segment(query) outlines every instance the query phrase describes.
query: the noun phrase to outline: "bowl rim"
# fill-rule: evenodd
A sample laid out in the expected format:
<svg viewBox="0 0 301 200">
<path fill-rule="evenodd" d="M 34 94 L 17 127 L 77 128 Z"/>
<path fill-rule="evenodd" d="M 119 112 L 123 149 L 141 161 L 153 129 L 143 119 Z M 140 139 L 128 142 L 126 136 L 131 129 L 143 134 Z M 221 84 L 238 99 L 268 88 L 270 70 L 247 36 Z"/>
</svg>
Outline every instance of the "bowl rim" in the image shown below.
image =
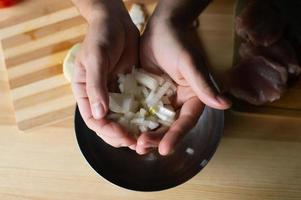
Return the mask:
<svg viewBox="0 0 301 200">
<path fill-rule="evenodd" d="M 212 148 L 207 148 L 202 154 L 206 155 L 200 164 L 200 166 L 193 169 L 193 170 L 188 177 L 181 178 L 174 182 L 163 185 L 165 186 L 160 186 L 151 188 L 141 187 L 131 187 L 128 185 L 124 185 L 119 183 L 118 179 L 111 176 L 106 175 L 101 169 L 96 168 L 91 159 L 89 155 L 89 152 L 81 140 L 81 135 L 78 130 L 82 128 L 77 121 L 80 120 L 84 123 L 80 113 L 77 104 L 75 110 L 74 123 L 76 140 L 81 153 L 84 157 L 86 161 L 89 165 L 97 174 L 99 176 L 111 184 L 120 188 L 138 192 L 156 192 L 174 188 L 175 187 L 183 184 L 191 179 L 197 175 L 208 163 L 212 158 L 216 151 L 220 143 L 223 134 L 224 126 L 224 111 L 215 109 L 205 106 L 204 110 L 207 109 L 214 112 L 219 112 L 219 117 L 221 122 L 220 127 L 221 125 L 221 131 L 216 135 L 219 137 L 212 137 L 210 143 Z"/>
</svg>

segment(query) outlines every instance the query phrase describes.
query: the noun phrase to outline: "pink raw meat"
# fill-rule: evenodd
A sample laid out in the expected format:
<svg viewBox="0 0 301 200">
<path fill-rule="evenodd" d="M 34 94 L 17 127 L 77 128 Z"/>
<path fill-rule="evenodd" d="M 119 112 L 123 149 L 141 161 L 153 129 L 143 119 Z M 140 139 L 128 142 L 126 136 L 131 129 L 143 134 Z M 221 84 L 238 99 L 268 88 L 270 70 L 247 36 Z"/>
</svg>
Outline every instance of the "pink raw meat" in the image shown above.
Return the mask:
<svg viewBox="0 0 301 200">
<path fill-rule="evenodd" d="M 263 0 L 265 1 L 257 0 L 250 0 L 250 1 L 239 16 L 236 19 L 235 23 L 235 27 L 237 34 L 247 41 L 251 41 L 255 45 L 269 46 L 277 41 L 281 38 L 285 25 L 284 21 L 280 14 L 274 6 L 272 0 Z"/>
<path fill-rule="evenodd" d="M 236 97 L 243 100 L 255 105 L 259 105 L 268 102 L 272 102 L 280 98 L 286 88 L 287 78 L 287 70 L 283 67 L 273 62 L 268 61 L 268 60 L 261 56 L 255 56 L 253 57 L 244 59 L 230 71 L 229 78 L 230 76 L 230 93 Z"/>
<path fill-rule="evenodd" d="M 268 47 L 257 46 L 257 47 L 253 45 L 250 43 L 242 43 L 239 50 L 239 53 L 242 58 L 250 58 L 256 56 L 262 56 L 269 60 L 277 63 L 282 66 L 286 68 L 289 74 L 293 76 L 297 76 L 300 74 L 301 70 L 295 51 L 288 41 L 284 40 L 279 40 L 279 41 Z"/>
</svg>

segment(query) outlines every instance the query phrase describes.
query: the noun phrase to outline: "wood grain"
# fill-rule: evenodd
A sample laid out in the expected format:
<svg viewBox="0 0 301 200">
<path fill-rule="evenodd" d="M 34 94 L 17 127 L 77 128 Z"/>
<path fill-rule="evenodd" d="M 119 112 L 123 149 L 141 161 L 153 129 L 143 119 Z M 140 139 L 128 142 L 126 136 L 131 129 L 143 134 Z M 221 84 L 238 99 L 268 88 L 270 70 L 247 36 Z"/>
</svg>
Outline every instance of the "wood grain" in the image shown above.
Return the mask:
<svg viewBox="0 0 301 200">
<path fill-rule="evenodd" d="M 68 49 L 75 43 L 82 41 L 86 31 L 87 26 L 84 20 L 80 17 L 78 12 L 74 6 L 68 1 L 48 1 L 44 5 L 38 4 L 43 7 L 37 12 L 33 12 L 35 6 L 30 9 L 23 15 L 13 17 L 0 23 L 1 30 L 0 33 L 4 55 L 4 59 L 8 75 L 13 103 L 15 110 L 17 124 L 20 130 L 28 130 L 37 127 L 53 123 L 73 116 L 75 102 L 70 89 L 69 84 L 62 75 L 62 61 Z"/>
<path fill-rule="evenodd" d="M 181 200 L 185 199 L 194 200 L 204 199 L 209 200 L 301 200 L 301 182 L 300 129 L 301 119 L 282 116 L 268 117 L 264 115 L 260 115 L 231 112 L 226 114 L 226 124 L 224 137 L 215 155 L 203 171 L 186 183 L 176 188 L 166 191 L 151 193 L 134 192 L 122 189 L 109 183 L 97 175 L 86 162 L 80 152 L 75 139 L 72 118 L 66 119 L 52 125 L 29 131 L 25 134 L 17 129 L 6 70 L 4 66 L 3 54 L 0 47 L 0 182 L 0 200 L 64 200 L 68 199 L 77 200 L 114 200 L 118 199 L 145 200 Z M 55 0 L 49 1 L 27 0 L 19 6 L 10 8 L 23 14 L 34 8 L 39 8 L 50 2 L 65 2 Z M 65 89 L 60 87 L 69 87 L 61 76 L 56 76 L 51 80 L 51 84 L 47 85 L 42 82 L 45 92 L 57 89 L 57 93 L 52 93 L 59 96 Z M 217 0 L 207 9 L 218 13 L 230 10 L 232 1 L 222 0 Z M 32 95 L 20 92 L 22 93 L 14 93 L 20 100 L 16 104 L 26 108 Z M 15 19 L 15 13 L 10 10 L 0 11 L 0 24 L 3 17 L 10 16 Z M 43 98 L 43 89 L 31 86 L 28 90 L 37 90 L 37 98 Z M 222 29 L 212 26 L 210 31 L 223 33 Z M 223 45 L 230 45 L 228 41 L 216 38 Z M 207 43 L 212 54 L 217 48 Z M 229 59 L 229 52 L 224 51 L 222 57 Z M 213 41 L 215 37 L 211 35 L 205 35 Z M 222 65 L 222 61 L 214 61 L 218 64 Z M 222 20 L 222 15 L 215 19 Z M 37 61 L 39 56 L 32 59 Z M 16 66 L 24 62 L 20 61 Z"/>
</svg>

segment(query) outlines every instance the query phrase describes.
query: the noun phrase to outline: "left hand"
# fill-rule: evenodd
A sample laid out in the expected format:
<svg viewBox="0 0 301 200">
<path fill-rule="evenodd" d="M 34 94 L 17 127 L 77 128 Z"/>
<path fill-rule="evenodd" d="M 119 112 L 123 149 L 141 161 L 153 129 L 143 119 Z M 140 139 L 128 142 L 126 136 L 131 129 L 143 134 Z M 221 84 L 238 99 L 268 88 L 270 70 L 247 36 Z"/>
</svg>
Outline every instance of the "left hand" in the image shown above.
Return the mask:
<svg viewBox="0 0 301 200">
<path fill-rule="evenodd" d="M 180 140 L 197 122 L 204 108 L 204 104 L 200 101 L 193 91 L 190 86 L 177 86 L 177 92 L 174 99 L 172 99 L 172 106 L 177 109 L 178 117 L 168 130 L 166 127 L 159 128 L 158 130 L 142 133 L 137 140 L 136 152 L 139 154 L 145 154 L 153 149 L 158 147 L 159 153 L 162 155 L 166 155 L 170 154 L 175 146 Z"/>
<path fill-rule="evenodd" d="M 151 134 L 143 133 L 138 139 L 136 149 L 137 153 L 142 154 L 149 152 L 153 147 L 158 147 L 160 155 L 168 155 L 182 136 L 190 130 L 196 123 L 204 107 L 203 103 L 209 106 L 219 109 L 226 109 L 230 107 L 230 102 L 218 94 L 211 85 L 208 74 L 203 62 L 199 47 L 192 38 L 195 31 L 188 26 L 179 24 L 175 25 L 168 20 L 160 19 L 153 15 L 149 21 L 145 31 L 141 39 L 140 48 L 140 56 L 141 66 L 147 70 L 153 72 L 160 73 L 161 70 L 168 74 L 178 85 L 176 101 L 177 106 L 182 106 L 178 119 L 174 122 L 165 135 L 160 131 L 162 133 L 155 133 Z"/>
</svg>

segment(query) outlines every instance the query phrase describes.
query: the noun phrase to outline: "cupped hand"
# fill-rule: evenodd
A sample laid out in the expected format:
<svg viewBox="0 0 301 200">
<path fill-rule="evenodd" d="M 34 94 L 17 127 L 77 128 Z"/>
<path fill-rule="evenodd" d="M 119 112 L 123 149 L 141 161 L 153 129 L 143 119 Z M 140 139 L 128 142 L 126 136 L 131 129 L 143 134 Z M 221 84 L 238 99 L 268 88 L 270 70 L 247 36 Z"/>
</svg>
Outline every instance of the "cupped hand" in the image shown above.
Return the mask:
<svg viewBox="0 0 301 200">
<path fill-rule="evenodd" d="M 137 65 L 138 55 L 138 46 L 139 32 L 131 20 L 125 8 L 118 10 L 114 12 L 113 10 L 99 11 L 100 15 L 88 21 L 89 26 L 88 31 L 84 40 L 80 51 L 77 57 L 74 72 L 72 79 L 72 89 L 81 114 L 87 126 L 94 131 L 106 142 L 114 147 L 129 146 L 137 144 L 135 138 L 118 124 L 105 118 L 108 111 L 109 104 L 108 95 L 108 88 L 117 83 L 117 73 L 126 73 L 130 71 L 133 65 Z"/>
<path fill-rule="evenodd" d="M 163 130 L 156 131 L 161 133 L 148 134 L 143 134 L 138 138 L 136 150 L 138 154 L 144 154 L 148 152 L 153 148 L 158 146 L 160 154 L 165 155 L 169 154 L 182 136 L 190 129 L 194 126 L 203 109 L 203 103 L 211 107 L 218 109 L 225 109 L 229 108 L 231 103 L 221 95 L 216 92 L 211 82 L 205 65 L 202 58 L 200 47 L 195 40 L 196 30 L 187 24 L 182 24 L 178 20 L 176 24 L 171 20 L 161 19 L 153 15 L 149 21 L 144 33 L 143 33 L 140 44 L 140 58 L 141 66 L 150 71 L 160 73 L 158 68 L 166 73 L 178 84 L 177 101 L 182 107 L 179 113 L 179 118 L 174 122 L 164 136 Z"/>
<path fill-rule="evenodd" d="M 190 129 L 194 127 L 198 120 L 204 108 L 204 104 L 200 101 L 191 87 L 187 86 L 178 86 L 176 95 L 172 99 L 172 106 L 177 109 L 177 118 L 168 129 L 167 127 L 162 127 L 157 130 L 143 133 L 140 135 L 137 141 L 136 152 L 139 154 L 145 154 L 157 148 L 161 155 L 167 155 L 171 153 L 176 145 L 181 139 Z"/>
</svg>

